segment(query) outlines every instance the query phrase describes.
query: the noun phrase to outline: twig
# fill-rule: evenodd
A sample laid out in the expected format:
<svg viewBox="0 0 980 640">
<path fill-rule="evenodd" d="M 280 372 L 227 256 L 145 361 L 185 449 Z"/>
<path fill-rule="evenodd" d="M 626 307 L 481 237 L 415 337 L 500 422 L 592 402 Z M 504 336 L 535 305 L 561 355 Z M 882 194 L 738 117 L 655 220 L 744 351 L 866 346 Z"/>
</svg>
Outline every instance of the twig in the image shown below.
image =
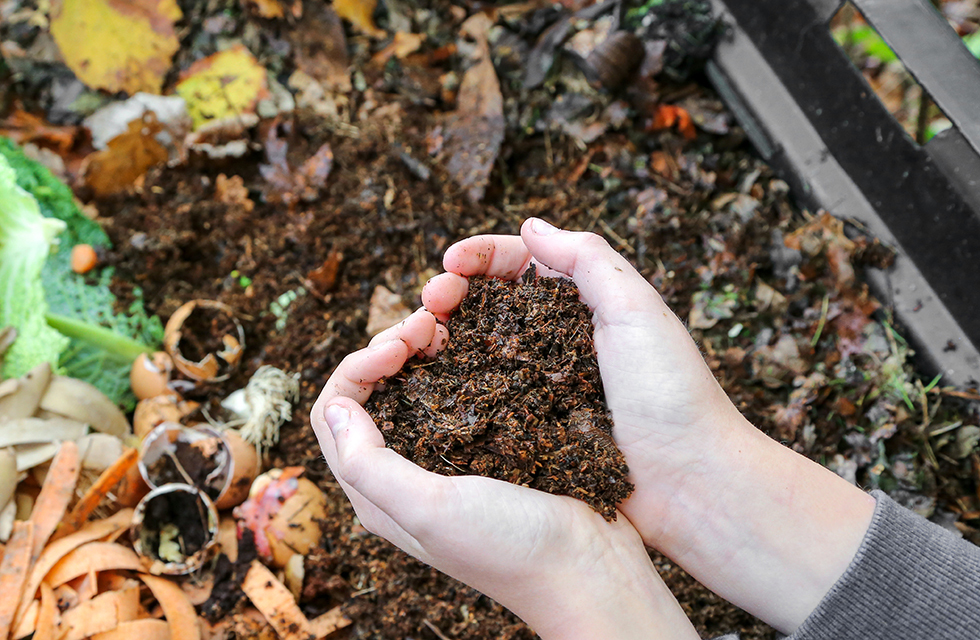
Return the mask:
<svg viewBox="0 0 980 640">
<path fill-rule="evenodd" d="M 451 640 L 443 633 L 433 624 L 429 620 L 425 619 L 423 623 L 429 630 L 441 640 Z"/>
<path fill-rule="evenodd" d="M 618 244 L 620 249 L 624 250 L 631 255 L 635 255 L 635 249 L 623 238 L 617 233 L 603 220 L 599 218 L 598 222 L 599 226 Z"/>
</svg>

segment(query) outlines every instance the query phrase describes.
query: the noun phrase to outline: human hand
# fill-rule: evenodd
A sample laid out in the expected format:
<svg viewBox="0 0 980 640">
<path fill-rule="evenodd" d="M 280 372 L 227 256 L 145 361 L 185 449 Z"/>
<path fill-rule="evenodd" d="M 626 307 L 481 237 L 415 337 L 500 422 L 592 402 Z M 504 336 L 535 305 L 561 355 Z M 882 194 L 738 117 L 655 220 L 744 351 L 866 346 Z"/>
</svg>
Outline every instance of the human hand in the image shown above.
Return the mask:
<svg viewBox="0 0 980 640">
<path fill-rule="evenodd" d="M 368 348 L 349 355 L 335 370 L 313 408 L 310 418 L 329 467 L 352 503 L 363 526 L 412 555 L 488 595 L 524 619 L 543 638 L 698 638 L 696 632 L 657 574 L 639 536 L 624 517 L 610 524 L 581 501 L 544 493 L 492 479 L 472 476 L 446 477 L 425 471 L 384 446 L 383 436 L 361 406 L 381 379 L 398 371 L 409 357 L 421 352 L 432 356 L 446 342 L 447 332 L 431 313 L 421 309 L 398 326 L 377 335 Z"/>
<path fill-rule="evenodd" d="M 620 507 L 647 544 L 664 552 L 712 590 L 787 633 L 800 624 L 847 567 L 867 529 L 874 506 L 872 499 L 826 470 L 768 439 L 743 418 L 710 373 L 689 333 L 651 285 L 599 236 L 559 230 L 534 218 L 523 225 L 520 236 L 478 236 L 461 241 L 448 249 L 443 262 L 447 272 L 431 279 L 422 292 L 423 305 L 444 321 L 466 296 L 468 276 L 483 275 L 516 280 L 533 261 L 539 274 L 572 277 L 593 314 L 594 340 L 607 402 L 614 419 L 613 435 L 629 466 L 635 493 Z"/>
</svg>

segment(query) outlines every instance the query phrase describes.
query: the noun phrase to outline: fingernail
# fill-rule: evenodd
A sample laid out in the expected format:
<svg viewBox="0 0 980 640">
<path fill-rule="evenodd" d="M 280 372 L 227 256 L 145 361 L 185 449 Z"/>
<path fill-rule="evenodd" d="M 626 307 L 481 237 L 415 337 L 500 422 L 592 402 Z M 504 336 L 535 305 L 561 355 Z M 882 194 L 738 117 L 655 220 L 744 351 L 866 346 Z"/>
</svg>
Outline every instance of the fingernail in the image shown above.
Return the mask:
<svg viewBox="0 0 980 640">
<path fill-rule="evenodd" d="M 334 404 L 328 406 L 323 413 L 328 426 L 335 438 L 342 428 L 346 427 L 350 419 L 350 413 L 348 409 L 340 405 Z"/>
<path fill-rule="evenodd" d="M 532 219 L 532 230 L 536 233 L 534 234 L 545 236 L 557 233 L 560 230 L 543 220 L 538 218 Z"/>
</svg>

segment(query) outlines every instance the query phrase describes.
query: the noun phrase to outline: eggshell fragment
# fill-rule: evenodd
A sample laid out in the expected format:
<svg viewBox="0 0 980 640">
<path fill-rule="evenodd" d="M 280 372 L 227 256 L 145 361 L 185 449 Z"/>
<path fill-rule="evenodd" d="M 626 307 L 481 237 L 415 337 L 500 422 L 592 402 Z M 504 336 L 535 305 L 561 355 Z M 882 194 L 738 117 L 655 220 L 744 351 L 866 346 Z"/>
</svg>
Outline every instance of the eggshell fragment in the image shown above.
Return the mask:
<svg viewBox="0 0 980 640">
<path fill-rule="evenodd" d="M 150 354 L 140 354 L 134 362 L 130 371 L 130 381 L 132 390 L 137 399 L 141 400 L 165 394 L 169 391 L 168 385 L 174 365 L 172 358 L 165 352 L 160 351 Z"/>
<path fill-rule="evenodd" d="M 178 308 L 167 322 L 164 332 L 164 347 L 172 358 L 177 369 L 192 380 L 214 382 L 226 380 L 241 358 L 244 347 L 244 330 L 229 306 L 219 302 L 207 300 L 193 300 Z M 222 349 L 207 354 L 197 362 L 182 355 L 180 343 L 184 336 L 186 322 L 193 312 L 201 309 L 205 309 L 224 314 L 234 327 L 233 331 L 220 336 L 196 336 L 202 341 L 209 337 L 217 337 L 222 343 Z"/>
<path fill-rule="evenodd" d="M 215 502 L 216 509 L 225 509 L 234 507 L 242 503 L 248 496 L 251 485 L 261 470 L 261 461 L 255 447 L 244 440 L 235 430 L 227 429 L 221 433 L 230 450 L 232 463 L 232 478 L 224 491 Z"/>
</svg>

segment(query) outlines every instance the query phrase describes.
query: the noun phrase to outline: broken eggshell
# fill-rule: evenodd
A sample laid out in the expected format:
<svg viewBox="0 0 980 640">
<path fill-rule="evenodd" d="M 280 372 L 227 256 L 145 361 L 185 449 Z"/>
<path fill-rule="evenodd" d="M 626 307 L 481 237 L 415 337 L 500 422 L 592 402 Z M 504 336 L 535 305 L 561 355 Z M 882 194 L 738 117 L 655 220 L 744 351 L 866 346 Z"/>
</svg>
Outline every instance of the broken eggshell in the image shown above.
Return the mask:
<svg viewBox="0 0 980 640">
<path fill-rule="evenodd" d="M 233 460 L 230 446 L 221 434 L 206 426 L 187 427 L 173 422 L 164 422 L 152 430 L 143 441 L 138 463 L 141 475 L 148 486 L 155 489 L 169 483 L 182 482 L 200 489 L 212 500 L 217 500 L 227 488 L 233 475 Z"/>
<path fill-rule="evenodd" d="M 282 569 L 294 554 L 307 554 L 320 541 L 321 535 L 320 521 L 326 518 L 326 496 L 313 482 L 300 476 L 305 470 L 301 467 L 289 467 L 284 469 L 274 469 L 258 477 L 252 485 L 248 500 L 235 509 L 234 515 L 239 521 L 239 538 L 244 528 L 253 531 L 257 551 L 264 560 Z"/>
<path fill-rule="evenodd" d="M 215 505 L 219 510 L 226 509 L 239 505 L 248 497 L 251 486 L 261 470 L 261 460 L 254 446 L 245 441 L 237 431 L 232 429 L 227 429 L 222 432 L 225 442 L 229 448 L 231 456 L 232 477 L 224 491 L 215 501 Z"/>
<path fill-rule="evenodd" d="M 180 372 L 196 381 L 219 382 L 227 379 L 240 361 L 244 347 L 244 330 L 230 307 L 219 302 L 206 300 L 194 300 L 183 305 L 171 316 L 164 330 L 164 346 Z M 221 348 L 202 355 L 196 360 L 183 356 L 181 343 L 185 338 L 187 321 L 195 312 L 217 314 L 224 317 L 233 327 L 232 331 L 218 336 L 208 335 L 194 335 L 194 339 L 201 344 L 210 342 L 214 339 L 221 340 Z M 215 321 L 209 324 L 214 327 Z"/>
<path fill-rule="evenodd" d="M 134 550 L 140 557 L 149 572 L 155 575 L 183 575 L 200 568 L 205 562 L 214 543 L 218 527 L 218 515 L 213 503 L 204 493 L 189 484 L 172 483 L 152 490 L 136 506 L 130 531 Z"/>
<path fill-rule="evenodd" d="M 130 372 L 130 383 L 134 394 L 140 401 L 168 393 L 169 389 L 168 385 L 174 365 L 173 359 L 165 352 L 159 351 L 151 354 L 144 353 L 139 355 L 132 366 Z"/>
<path fill-rule="evenodd" d="M 137 403 L 133 418 L 133 431 L 137 438 L 141 440 L 157 426 L 164 422 L 179 422 L 198 408 L 200 403 L 183 400 L 180 396 L 174 393 L 170 393 L 142 400 Z"/>
</svg>

